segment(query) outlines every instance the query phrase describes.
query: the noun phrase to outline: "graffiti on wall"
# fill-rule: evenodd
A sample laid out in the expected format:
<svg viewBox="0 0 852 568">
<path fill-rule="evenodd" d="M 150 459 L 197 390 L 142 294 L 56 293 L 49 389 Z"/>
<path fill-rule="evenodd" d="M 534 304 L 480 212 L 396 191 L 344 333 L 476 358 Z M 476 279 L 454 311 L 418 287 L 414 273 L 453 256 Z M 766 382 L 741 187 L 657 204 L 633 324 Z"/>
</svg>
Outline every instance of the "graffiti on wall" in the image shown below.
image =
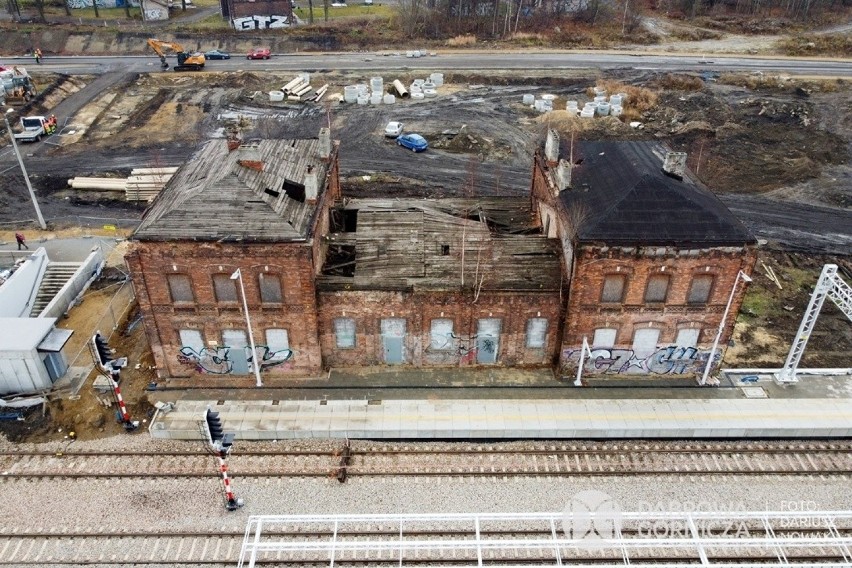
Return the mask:
<svg viewBox="0 0 852 568">
<path fill-rule="evenodd" d="M 178 361 L 182 364 L 193 367 L 196 372 L 208 374 L 230 374 L 233 370 L 233 358 L 231 354 L 232 348 L 227 347 L 203 348 L 199 351 L 185 345 L 179 350 Z M 256 345 L 256 353 L 260 358 L 260 371 L 275 367 L 280 367 L 286 369 L 293 369 L 293 363 L 292 359 L 294 352 L 290 349 L 274 351 L 263 345 Z M 244 347 L 243 352 L 248 362 L 252 361 L 249 347 Z"/>
<path fill-rule="evenodd" d="M 288 16 L 276 15 L 267 16 L 265 15 L 256 15 L 240 18 L 236 18 L 232 21 L 235 30 L 240 31 L 244 31 L 268 29 L 277 29 L 289 27 L 294 24 Z"/>
<path fill-rule="evenodd" d="M 592 348 L 590 357 L 584 362 L 584 371 L 590 373 L 617 374 L 685 374 L 703 371 L 709 352 L 703 352 L 693 347 L 687 347 L 669 346 L 658 350 L 646 357 L 637 357 L 632 349 L 604 348 Z M 563 362 L 568 363 L 573 363 L 575 369 L 579 361 L 580 355 L 580 349 L 566 349 L 563 353 Z M 722 353 L 716 353 L 714 359 L 718 360 Z"/>
<path fill-rule="evenodd" d="M 456 335 L 450 332 L 439 344 L 430 343 L 424 351 L 429 360 L 434 363 L 442 363 L 446 364 L 455 363 L 462 365 L 476 363 L 480 350 L 485 354 L 493 354 L 497 348 L 497 339 L 489 335 L 480 338 L 479 335 Z"/>
<path fill-rule="evenodd" d="M 134 7 L 138 7 L 139 3 L 134 1 L 118 0 L 97 0 L 97 4 L 99 8 L 121 8 L 128 4 Z M 68 7 L 72 9 L 89 8 L 93 7 L 93 0 L 66 0 Z"/>
</svg>

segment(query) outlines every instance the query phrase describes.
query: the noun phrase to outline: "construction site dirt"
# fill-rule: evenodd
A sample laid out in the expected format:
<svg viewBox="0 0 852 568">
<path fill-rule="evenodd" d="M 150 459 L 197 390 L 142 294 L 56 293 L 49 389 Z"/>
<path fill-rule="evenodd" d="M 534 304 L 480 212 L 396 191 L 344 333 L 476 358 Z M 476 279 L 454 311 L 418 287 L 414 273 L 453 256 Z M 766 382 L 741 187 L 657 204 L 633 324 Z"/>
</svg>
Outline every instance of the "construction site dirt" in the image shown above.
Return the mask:
<svg viewBox="0 0 852 568">
<path fill-rule="evenodd" d="M 204 140 L 237 132 L 242 138 L 315 137 L 320 127 L 330 123 L 335 138 L 341 140 L 341 172 L 346 195 L 374 195 L 376 191 L 399 196 L 526 195 L 529 189 L 532 152 L 548 125 L 578 139 L 663 139 L 675 150 L 689 152 L 689 167 L 760 237 L 785 249 L 845 254 L 852 248 L 849 150 L 852 146 L 852 107 L 849 84 L 835 80 L 797 80 L 774 77 L 676 75 L 631 71 L 604 77 L 578 73 L 562 77 L 507 74 L 448 74 L 437 98 L 399 101 L 393 105 L 269 102 L 268 94 L 293 77 L 286 73 L 108 74 L 97 76 L 42 76 L 37 81 L 49 84 L 26 112 L 54 112 L 60 117 L 60 135 L 23 148 L 29 173 L 46 218 L 61 226 L 76 224 L 79 217 L 113 219 L 111 223 L 132 226 L 146 205 L 126 202 L 121 195 L 72 191 L 66 181 L 73 176 L 126 176 L 133 167 L 180 166 Z M 542 115 L 522 103 L 523 94 L 554 94 L 554 109 L 565 108 L 565 101 L 589 99 L 590 88 L 602 81 L 644 90 L 654 98 L 627 120 L 608 117 L 584 122 L 558 110 Z M 0 222 L 8 223 L 31 217 L 25 186 L 10 154 L 0 157 L 3 167 L 0 183 L 11 190 L 0 195 Z M 429 140 L 431 151 L 419 154 L 408 153 L 382 134 L 389 120 L 405 122 L 405 132 L 418 132 Z M 329 93 L 340 92 L 345 84 L 366 83 L 370 77 L 340 72 L 312 73 L 313 85 L 330 84 Z M 392 74 L 406 84 L 419 77 L 405 71 Z"/>
</svg>

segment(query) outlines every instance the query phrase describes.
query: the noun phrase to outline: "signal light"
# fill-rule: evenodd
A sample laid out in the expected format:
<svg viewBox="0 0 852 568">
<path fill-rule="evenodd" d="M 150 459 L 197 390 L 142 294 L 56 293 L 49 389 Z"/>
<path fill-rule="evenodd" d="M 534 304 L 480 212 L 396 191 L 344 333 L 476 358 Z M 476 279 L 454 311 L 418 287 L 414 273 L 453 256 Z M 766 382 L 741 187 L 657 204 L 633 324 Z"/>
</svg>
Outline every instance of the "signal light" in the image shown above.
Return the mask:
<svg viewBox="0 0 852 568">
<path fill-rule="evenodd" d="M 109 346 L 106 339 L 105 339 L 98 333 L 96 333 L 93 338 L 94 345 L 100 365 L 107 368 L 109 364 L 113 359 L 112 351 Z"/>
<path fill-rule="evenodd" d="M 219 441 L 223 440 L 224 436 L 223 428 L 219 413 L 208 408 L 205 417 L 209 435 L 210 443 L 215 446 Z"/>
</svg>

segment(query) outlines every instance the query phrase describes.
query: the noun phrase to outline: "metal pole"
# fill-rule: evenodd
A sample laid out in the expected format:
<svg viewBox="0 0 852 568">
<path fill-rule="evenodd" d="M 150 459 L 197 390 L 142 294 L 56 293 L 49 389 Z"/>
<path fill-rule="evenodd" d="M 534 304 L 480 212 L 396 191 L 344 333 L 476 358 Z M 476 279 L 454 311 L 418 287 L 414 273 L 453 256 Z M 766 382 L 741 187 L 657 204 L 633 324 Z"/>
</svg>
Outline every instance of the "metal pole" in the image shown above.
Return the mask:
<svg viewBox="0 0 852 568">
<path fill-rule="evenodd" d="M 753 280 L 740 269 L 736 277 L 722 317 L 719 326 L 718 330 L 701 379 L 699 385 L 705 385 L 709 375 L 715 353 L 724 329 L 729 310 L 731 306 L 740 277 L 747 283 Z"/>
<path fill-rule="evenodd" d="M 582 342 L 581 351 L 577 373 L 576 380 L 575 378 L 574 386 L 582 387 L 582 372 L 584 364 L 585 355 L 588 353 L 588 355 L 591 359 L 591 352 L 585 335 Z"/>
<path fill-rule="evenodd" d="M 47 230 L 46 224 L 39 207 L 34 191 L 32 187 L 15 139 L 12 129 L 8 120 L 8 112 L 12 112 L 10 108 L 4 115 L 4 119 L 6 127 L 13 145 L 14 151 L 20 166 L 37 215 L 38 220 L 41 230 Z"/>
<path fill-rule="evenodd" d="M 260 366 L 257 360 L 257 354 L 247 305 L 246 294 L 245 296 L 243 281 L 240 268 L 239 268 L 232 274 L 231 278 L 239 281 L 242 300 L 249 336 L 251 351 L 252 349 L 252 365 L 256 380 L 256 386 L 261 387 L 263 386 L 260 374 Z"/>
</svg>

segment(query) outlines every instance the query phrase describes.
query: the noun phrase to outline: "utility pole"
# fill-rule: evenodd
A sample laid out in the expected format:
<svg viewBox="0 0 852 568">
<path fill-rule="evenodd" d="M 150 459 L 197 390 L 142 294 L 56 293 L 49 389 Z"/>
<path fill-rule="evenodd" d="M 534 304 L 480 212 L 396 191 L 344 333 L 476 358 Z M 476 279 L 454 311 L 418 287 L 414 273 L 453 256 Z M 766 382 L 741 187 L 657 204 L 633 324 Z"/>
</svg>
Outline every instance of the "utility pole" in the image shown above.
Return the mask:
<svg viewBox="0 0 852 568">
<path fill-rule="evenodd" d="M 21 155 L 8 119 L 8 114 L 14 111 L 12 109 L 8 109 L 4 115 L 5 124 L 14 149 L 15 154 L 19 163 L 21 169 L 30 195 L 35 209 L 40 227 L 42 230 L 46 230 L 46 224 L 39 207 L 34 191 L 32 187 Z"/>
</svg>

